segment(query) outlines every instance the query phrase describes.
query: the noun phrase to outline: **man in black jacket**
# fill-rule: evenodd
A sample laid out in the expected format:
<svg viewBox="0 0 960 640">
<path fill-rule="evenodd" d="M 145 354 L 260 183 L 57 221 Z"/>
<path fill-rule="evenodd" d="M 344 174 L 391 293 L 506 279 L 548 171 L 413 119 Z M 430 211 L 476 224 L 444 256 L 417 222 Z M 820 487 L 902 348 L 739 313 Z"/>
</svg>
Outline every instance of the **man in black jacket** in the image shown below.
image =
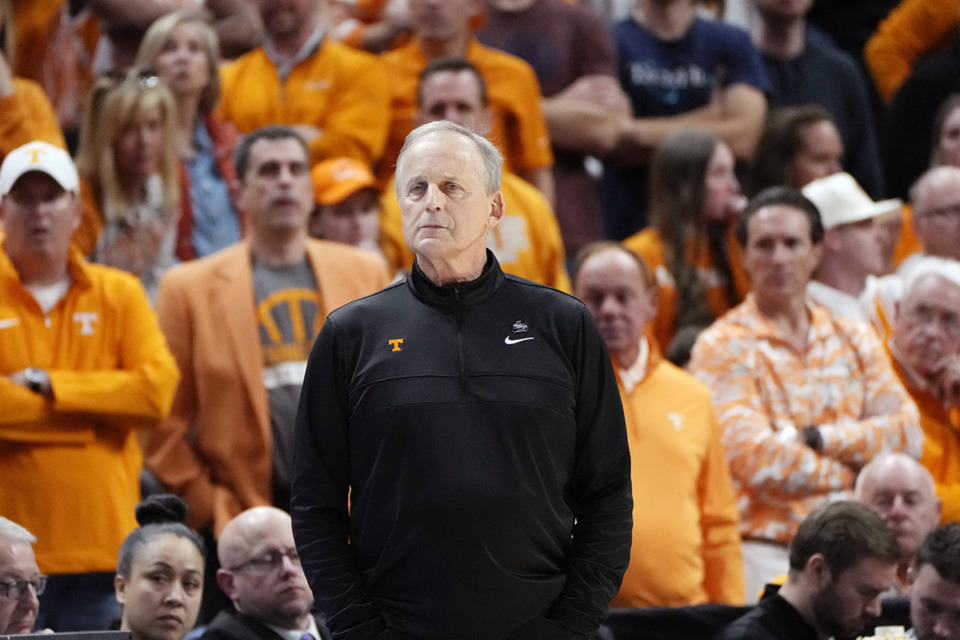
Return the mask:
<svg viewBox="0 0 960 640">
<path fill-rule="evenodd" d="M 264 506 L 246 510 L 227 523 L 219 539 L 217 550 L 221 566 L 216 575 L 217 583 L 233 603 L 233 608 L 221 611 L 207 627 L 202 636 L 202 640 L 330 640 L 329 632 L 311 613 L 314 599 L 303 572 L 294 542 L 290 516 L 280 509 Z"/>
<path fill-rule="evenodd" d="M 409 279 L 331 313 L 309 359 L 298 415 L 292 509 L 295 535 L 307 576 L 335 638 L 439 638 L 516 639 L 587 638 L 599 627 L 628 562 L 631 533 L 630 461 L 615 377 L 601 337 L 583 303 L 550 288 L 504 274 L 485 244 L 487 232 L 498 225 L 505 207 L 499 188 L 501 156 L 487 140 L 458 125 L 442 121 L 424 125 L 409 135 L 397 165 L 397 188 L 405 239 L 417 257 Z"/>
<path fill-rule="evenodd" d="M 880 597 L 893 584 L 900 552 L 896 539 L 881 519 L 866 506 L 852 501 L 835 501 L 823 504 L 812 511 L 803 521 L 790 545 L 790 569 L 786 582 L 774 596 L 764 599 L 749 612 L 734 622 L 718 636 L 718 640 L 819 640 L 832 637 L 840 640 L 853 637 L 872 619 L 881 614 Z"/>
</svg>

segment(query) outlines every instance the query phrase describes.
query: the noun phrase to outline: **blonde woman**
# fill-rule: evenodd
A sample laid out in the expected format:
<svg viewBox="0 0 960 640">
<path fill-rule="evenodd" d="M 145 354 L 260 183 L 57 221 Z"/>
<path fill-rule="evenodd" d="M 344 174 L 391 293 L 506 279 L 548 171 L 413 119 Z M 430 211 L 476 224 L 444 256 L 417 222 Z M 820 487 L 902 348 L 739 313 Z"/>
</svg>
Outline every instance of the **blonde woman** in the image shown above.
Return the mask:
<svg viewBox="0 0 960 640">
<path fill-rule="evenodd" d="M 219 52 L 216 31 L 195 13 L 180 11 L 168 15 L 154 22 L 144 36 L 137 57 L 137 66 L 156 69 L 159 76 L 170 89 L 176 104 L 176 115 L 173 125 L 173 137 L 185 180 L 176 254 L 181 261 L 204 256 L 238 241 L 242 235 L 241 221 L 231 201 L 228 186 L 234 178 L 231 156 L 240 136 L 234 127 L 213 117 L 212 113 L 220 99 Z"/>
<path fill-rule="evenodd" d="M 152 71 L 134 71 L 122 78 L 102 77 L 95 82 L 87 102 L 76 165 L 81 177 L 81 194 L 84 212 L 81 226 L 74 238 L 74 244 L 95 261 L 126 270 L 139 277 L 152 301 L 155 297 L 161 275 L 174 261 L 174 251 L 179 210 L 179 170 L 173 143 L 174 100 L 166 86 Z"/>
</svg>

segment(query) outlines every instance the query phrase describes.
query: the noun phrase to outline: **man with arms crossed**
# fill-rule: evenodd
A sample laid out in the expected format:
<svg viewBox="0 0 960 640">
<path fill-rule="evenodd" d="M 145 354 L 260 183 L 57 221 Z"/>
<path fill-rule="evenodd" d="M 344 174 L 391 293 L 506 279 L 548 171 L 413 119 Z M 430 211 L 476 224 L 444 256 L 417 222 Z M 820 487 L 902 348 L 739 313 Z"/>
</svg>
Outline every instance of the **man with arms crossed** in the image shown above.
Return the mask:
<svg viewBox="0 0 960 640">
<path fill-rule="evenodd" d="M 760 193 L 741 214 L 736 235 L 744 250 L 743 263 L 754 288 L 747 298 L 701 334 L 693 350 L 689 368 L 710 388 L 739 500 L 747 599 L 755 597 L 765 583 L 787 571 L 787 546 L 802 519 L 823 501 L 851 495 L 857 472 L 878 453 L 898 450 L 919 457 L 923 438 L 916 409 L 893 370 L 878 338 L 867 326 L 835 316 L 809 299 L 806 288 L 820 257 L 823 228 L 817 208 L 797 190 L 775 187 Z"/>
<path fill-rule="evenodd" d="M 298 413 L 293 498 L 294 531 L 304 568 L 335 638 L 589 638 L 598 627 L 628 563 L 631 532 L 630 461 L 615 377 L 600 334 L 583 304 L 555 290 L 503 273 L 494 255 L 485 248 L 486 234 L 503 216 L 500 155 L 487 140 L 458 125 L 443 121 L 424 125 L 410 134 L 399 157 L 396 179 L 405 237 L 417 257 L 409 279 L 330 314 L 311 354 Z"/>
</svg>

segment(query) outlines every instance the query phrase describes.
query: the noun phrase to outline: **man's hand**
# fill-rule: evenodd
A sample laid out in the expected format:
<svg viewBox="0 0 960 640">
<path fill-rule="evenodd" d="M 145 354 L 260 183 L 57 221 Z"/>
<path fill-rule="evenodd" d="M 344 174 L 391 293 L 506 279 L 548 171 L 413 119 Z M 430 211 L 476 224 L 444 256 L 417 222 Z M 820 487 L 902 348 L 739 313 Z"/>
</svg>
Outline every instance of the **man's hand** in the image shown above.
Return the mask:
<svg viewBox="0 0 960 640">
<path fill-rule="evenodd" d="M 617 79 L 612 76 L 600 74 L 583 76 L 579 78 L 553 97 L 561 97 L 579 100 L 591 103 L 603 108 L 618 112 L 625 116 L 631 116 L 631 107 L 629 99 L 622 89 Z"/>
</svg>

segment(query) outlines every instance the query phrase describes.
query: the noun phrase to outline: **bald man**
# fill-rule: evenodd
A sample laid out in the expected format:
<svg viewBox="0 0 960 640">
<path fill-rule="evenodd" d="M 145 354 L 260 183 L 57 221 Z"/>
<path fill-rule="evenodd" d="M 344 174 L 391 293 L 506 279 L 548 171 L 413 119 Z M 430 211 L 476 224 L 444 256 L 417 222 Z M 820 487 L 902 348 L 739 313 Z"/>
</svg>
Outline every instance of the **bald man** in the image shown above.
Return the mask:
<svg viewBox="0 0 960 640">
<path fill-rule="evenodd" d="M 217 550 L 221 567 L 216 574 L 217 582 L 233 603 L 233 609 L 220 612 L 203 633 L 202 640 L 308 640 L 307 634 L 314 639 L 330 640 L 330 633 L 311 613 L 314 599 L 302 569 L 293 536 L 290 516 L 280 509 L 264 506 L 247 509 L 227 523 L 219 539 Z"/>
<path fill-rule="evenodd" d="M 901 594 L 906 592 L 907 572 L 924 537 L 939 524 L 941 509 L 941 500 L 937 497 L 933 479 L 929 471 L 912 457 L 897 452 L 876 457 L 861 470 L 856 483 L 855 496 L 858 501 L 867 505 L 881 517 L 896 538 L 902 554 L 898 567 L 896 588 Z"/>
</svg>

